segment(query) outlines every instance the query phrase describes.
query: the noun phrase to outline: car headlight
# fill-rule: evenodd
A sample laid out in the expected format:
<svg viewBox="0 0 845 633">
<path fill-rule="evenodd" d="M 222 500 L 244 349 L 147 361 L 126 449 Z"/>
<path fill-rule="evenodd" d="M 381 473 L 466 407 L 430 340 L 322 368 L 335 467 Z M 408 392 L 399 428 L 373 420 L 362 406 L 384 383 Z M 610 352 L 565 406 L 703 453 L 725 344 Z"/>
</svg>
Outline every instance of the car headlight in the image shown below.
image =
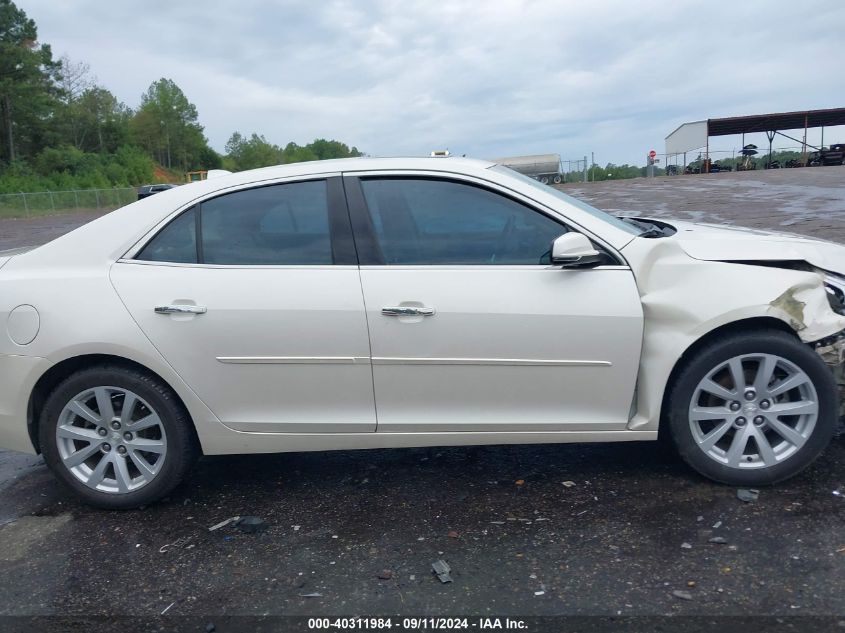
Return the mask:
<svg viewBox="0 0 845 633">
<path fill-rule="evenodd" d="M 823 278 L 829 304 L 833 311 L 841 315 L 845 315 L 845 277 L 831 273 L 824 273 Z"/>
</svg>

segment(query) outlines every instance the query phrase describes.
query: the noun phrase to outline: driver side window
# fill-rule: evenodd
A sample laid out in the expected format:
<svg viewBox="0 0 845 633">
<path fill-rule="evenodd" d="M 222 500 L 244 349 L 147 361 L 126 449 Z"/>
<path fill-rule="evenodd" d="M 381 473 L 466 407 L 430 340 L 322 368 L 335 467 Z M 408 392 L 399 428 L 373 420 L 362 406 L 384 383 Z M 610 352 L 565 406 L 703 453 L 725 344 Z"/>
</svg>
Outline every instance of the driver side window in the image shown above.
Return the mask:
<svg viewBox="0 0 845 633">
<path fill-rule="evenodd" d="M 482 188 L 452 181 L 418 178 L 375 178 L 360 180 L 374 229 L 387 265 L 534 265 L 550 263 L 550 245 L 554 239 L 567 232 L 567 228 L 553 219 L 510 199 Z"/>
</svg>

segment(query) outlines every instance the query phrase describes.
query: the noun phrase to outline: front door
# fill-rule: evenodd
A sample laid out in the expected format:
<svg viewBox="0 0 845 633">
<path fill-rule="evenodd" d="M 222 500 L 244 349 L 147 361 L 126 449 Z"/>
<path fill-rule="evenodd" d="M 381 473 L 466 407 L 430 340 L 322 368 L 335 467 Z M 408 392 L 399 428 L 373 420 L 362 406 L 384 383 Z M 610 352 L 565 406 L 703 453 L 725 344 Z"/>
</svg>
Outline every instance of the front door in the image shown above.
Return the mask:
<svg viewBox="0 0 845 633">
<path fill-rule="evenodd" d="M 430 178 L 396 177 L 345 178 L 361 258 L 361 276 L 370 334 L 379 432 L 423 431 L 592 431 L 625 429 L 630 415 L 642 341 L 642 311 L 632 271 L 608 257 L 608 265 L 586 270 L 565 270 L 550 266 L 549 251 L 552 240 L 569 230 L 562 222 L 501 194 L 469 183 Z"/>
<path fill-rule="evenodd" d="M 133 260 L 121 260 L 112 267 L 111 278 L 124 304 L 158 350 L 223 423 L 242 432 L 373 432 L 376 425 L 367 329 L 359 278 L 340 178 L 273 185 L 238 191 L 207 200 L 178 216 L 156 235 Z"/>
</svg>

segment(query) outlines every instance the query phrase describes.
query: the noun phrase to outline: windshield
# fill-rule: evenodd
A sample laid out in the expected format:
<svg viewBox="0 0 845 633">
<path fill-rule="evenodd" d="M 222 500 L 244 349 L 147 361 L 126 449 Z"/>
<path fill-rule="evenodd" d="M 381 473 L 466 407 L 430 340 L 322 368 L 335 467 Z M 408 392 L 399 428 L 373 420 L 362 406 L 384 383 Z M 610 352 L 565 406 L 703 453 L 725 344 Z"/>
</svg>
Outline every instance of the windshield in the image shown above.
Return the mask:
<svg viewBox="0 0 845 633">
<path fill-rule="evenodd" d="M 551 194 L 570 205 L 575 207 L 591 215 L 633 235 L 641 235 L 642 229 L 632 225 L 617 217 L 595 208 L 571 196 L 566 194 L 551 186 L 545 185 L 530 177 L 520 173 L 510 168 L 497 164 L 490 169 L 509 175 L 518 179 L 545 193 Z"/>
</svg>

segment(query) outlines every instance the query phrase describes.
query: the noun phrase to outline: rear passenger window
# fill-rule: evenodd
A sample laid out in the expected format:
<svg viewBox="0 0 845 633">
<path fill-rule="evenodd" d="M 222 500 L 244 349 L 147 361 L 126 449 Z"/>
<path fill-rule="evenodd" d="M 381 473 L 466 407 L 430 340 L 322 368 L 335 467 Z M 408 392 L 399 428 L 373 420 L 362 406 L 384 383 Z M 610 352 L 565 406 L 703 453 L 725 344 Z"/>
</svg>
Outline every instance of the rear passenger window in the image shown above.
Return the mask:
<svg viewBox="0 0 845 633">
<path fill-rule="evenodd" d="M 203 261 L 210 264 L 295 265 L 332 264 L 326 181 L 304 182 L 270 186 L 227 194 L 201 204 L 202 247 Z"/>
<path fill-rule="evenodd" d="M 327 183 L 322 180 L 268 186 L 226 194 L 204 202 L 199 207 L 199 223 L 193 209 L 180 215 L 153 238 L 137 257 L 142 260 L 183 263 L 203 263 L 223 265 L 321 265 L 333 263 L 329 223 Z M 196 224 L 200 226 L 201 234 L 197 245 Z"/>
<path fill-rule="evenodd" d="M 140 260 L 151 261 L 181 263 L 197 263 L 196 218 L 196 212 L 194 207 L 180 215 L 157 234 L 143 249 L 136 258 Z"/>
</svg>

